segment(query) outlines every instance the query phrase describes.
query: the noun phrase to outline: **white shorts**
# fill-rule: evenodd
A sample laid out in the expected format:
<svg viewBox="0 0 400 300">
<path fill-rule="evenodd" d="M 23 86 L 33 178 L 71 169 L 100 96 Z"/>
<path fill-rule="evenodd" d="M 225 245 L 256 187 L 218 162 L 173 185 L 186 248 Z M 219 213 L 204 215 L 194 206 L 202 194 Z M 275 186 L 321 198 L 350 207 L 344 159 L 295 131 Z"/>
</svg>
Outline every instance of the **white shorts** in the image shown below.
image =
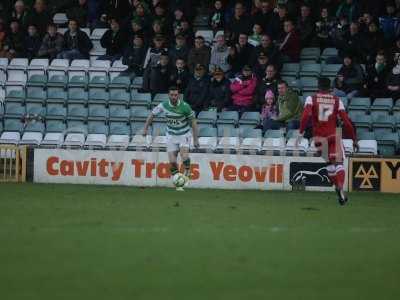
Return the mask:
<svg viewBox="0 0 400 300">
<path fill-rule="evenodd" d="M 190 148 L 191 141 L 192 139 L 192 135 L 191 130 L 183 135 L 171 135 L 167 134 L 166 139 L 167 137 L 167 152 L 175 152 L 180 150 L 180 148 Z"/>
</svg>

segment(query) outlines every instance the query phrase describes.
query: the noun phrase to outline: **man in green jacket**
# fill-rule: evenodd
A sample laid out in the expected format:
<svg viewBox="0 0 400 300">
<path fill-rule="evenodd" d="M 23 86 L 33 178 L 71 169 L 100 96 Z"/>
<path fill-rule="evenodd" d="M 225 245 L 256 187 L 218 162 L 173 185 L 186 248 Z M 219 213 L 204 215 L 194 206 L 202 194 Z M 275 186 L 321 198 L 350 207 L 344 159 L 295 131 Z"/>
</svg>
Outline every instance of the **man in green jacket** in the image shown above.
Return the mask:
<svg viewBox="0 0 400 300">
<path fill-rule="evenodd" d="M 290 89 L 285 81 L 279 81 L 278 86 L 278 94 L 279 94 L 277 102 L 279 114 L 276 118 L 265 119 L 263 126 L 265 131 L 269 129 L 279 129 L 284 126 L 287 130 L 295 129 L 299 129 L 300 120 L 303 109 L 303 104 L 299 99 L 298 94 L 294 91 Z"/>
</svg>

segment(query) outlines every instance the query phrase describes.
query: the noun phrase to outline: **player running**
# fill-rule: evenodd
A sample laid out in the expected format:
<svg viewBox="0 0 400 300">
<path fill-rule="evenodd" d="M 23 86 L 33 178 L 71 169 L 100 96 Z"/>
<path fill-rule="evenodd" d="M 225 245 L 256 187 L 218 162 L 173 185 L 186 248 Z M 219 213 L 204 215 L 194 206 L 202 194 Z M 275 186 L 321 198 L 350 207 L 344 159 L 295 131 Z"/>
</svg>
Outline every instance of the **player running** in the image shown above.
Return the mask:
<svg viewBox="0 0 400 300">
<path fill-rule="evenodd" d="M 169 101 L 164 101 L 154 108 L 148 117 L 144 126 L 143 135 L 146 136 L 149 127 L 153 120 L 154 116 L 164 112 L 167 120 L 167 149 L 170 165 L 170 171 L 172 176 L 178 173 L 178 169 L 177 158 L 179 152 L 184 166 L 184 175 L 187 177 L 185 181 L 188 181 L 190 177 L 190 167 L 191 163 L 189 155 L 189 149 L 192 138 L 194 147 L 198 147 L 197 123 L 195 117 L 194 111 L 191 109 L 190 105 L 179 98 L 179 92 L 177 87 L 169 87 Z M 177 191 L 183 191 L 183 187 L 177 187 Z"/>
<path fill-rule="evenodd" d="M 313 135 L 316 147 L 328 163 L 327 169 L 330 180 L 335 187 L 338 197 L 339 204 L 344 205 L 348 200 L 343 190 L 345 179 L 345 170 L 343 164 L 345 154 L 342 142 L 342 137 L 341 132 L 337 132 L 337 124 L 338 116 L 343 122 L 344 128 L 352 138 L 354 147 L 357 151 L 358 147 L 354 128 L 346 112 L 343 103 L 338 97 L 331 94 L 330 89 L 331 82 L 329 78 L 321 77 L 318 82 L 319 91 L 315 95 L 307 97 L 304 108 L 301 120 L 299 134 L 300 134 L 295 144 L 298 145 L 303 136 L 305 130 L 308 124 L 310 118 L 312 119 Z"/>
</svg>

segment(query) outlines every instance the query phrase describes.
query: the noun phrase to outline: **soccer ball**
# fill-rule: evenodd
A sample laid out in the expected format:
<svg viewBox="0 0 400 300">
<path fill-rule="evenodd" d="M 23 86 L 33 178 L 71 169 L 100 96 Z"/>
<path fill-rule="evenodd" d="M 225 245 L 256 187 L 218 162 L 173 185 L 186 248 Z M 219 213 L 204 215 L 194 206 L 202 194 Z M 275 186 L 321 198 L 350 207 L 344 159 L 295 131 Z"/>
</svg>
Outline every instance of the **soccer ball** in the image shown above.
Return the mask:
<svg viewBox="0 0 400 300">
<path fill-rule="evenodd" d="M 183 187 L 186 183 L 186 178 L 182 173 L 178 173 L 173 176 L 173 184 L 177 187 Z"/>
</svg>

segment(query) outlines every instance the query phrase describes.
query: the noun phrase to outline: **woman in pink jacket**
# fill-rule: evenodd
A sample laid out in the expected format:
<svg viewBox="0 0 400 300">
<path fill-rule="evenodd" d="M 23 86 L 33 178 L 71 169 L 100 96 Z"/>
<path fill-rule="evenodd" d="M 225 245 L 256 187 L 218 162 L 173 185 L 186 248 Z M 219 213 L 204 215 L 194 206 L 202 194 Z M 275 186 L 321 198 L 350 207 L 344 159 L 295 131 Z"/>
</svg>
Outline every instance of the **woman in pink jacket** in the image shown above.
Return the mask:
<svg viewBox="0 0 400 300">
<path fill-rule="evenodd" d="M 253 74 L 250 66 L 245 65 L 242 70 L 242 74 L 234 79 L 230 86 L 230 89 L 232 93 L 232 99 L 233 105 L 232 109 L 240 112 L 247 111 L 251 109 L 253 102 L 253 98 L 255 91 L 257 83 L 257 79 Z"/>
</svg>

